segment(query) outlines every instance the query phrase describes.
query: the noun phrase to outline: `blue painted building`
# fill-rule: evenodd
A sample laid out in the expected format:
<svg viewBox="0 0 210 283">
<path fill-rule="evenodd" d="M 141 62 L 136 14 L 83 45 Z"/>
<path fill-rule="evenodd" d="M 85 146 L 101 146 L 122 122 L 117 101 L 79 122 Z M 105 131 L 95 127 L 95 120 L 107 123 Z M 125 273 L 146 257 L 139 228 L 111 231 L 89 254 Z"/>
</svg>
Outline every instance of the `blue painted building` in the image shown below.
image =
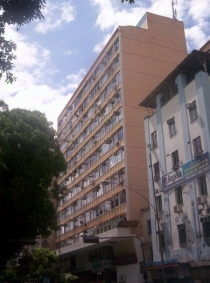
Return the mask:
<svg viewBox="0 0 210 283">
<path fill-rule="evenodd" d="M 154 263 L 147 263 L 147 270 L 151 272 L 154 282 L 162 282 L 161 275 L 161 268 L 163 264 L 167 282 L 186 282 L 205 283 L 210 282 L 210 153 L 210 54 L 206 48 L 206 52 L 194 50 L 141 102 L 140 106 L 146 107 L 150 114 L 145 120 L 145 134 L 147 153 L 149 192 L 150 203 L 155 207 L 151 211 L 153 257 Z M 161 262 L 161 252 L 163 257 Z"/>
</svg>

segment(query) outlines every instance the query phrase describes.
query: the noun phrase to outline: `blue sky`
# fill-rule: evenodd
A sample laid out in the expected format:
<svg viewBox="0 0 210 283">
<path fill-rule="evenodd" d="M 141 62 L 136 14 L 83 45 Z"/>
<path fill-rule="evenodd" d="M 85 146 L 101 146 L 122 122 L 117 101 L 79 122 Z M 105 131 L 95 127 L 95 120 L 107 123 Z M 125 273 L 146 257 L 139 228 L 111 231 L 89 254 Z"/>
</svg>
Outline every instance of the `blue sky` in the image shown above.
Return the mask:
<svg viewBox="0 0 210 283">
<path fill-rule="evenodd" d="M 17 32 L 15 27 L 11 26 L 7 27 L 7 37 L 17 43 L 17 59 L 14 63 L 15 67 L 13 71 L 17 77 L 17 81 L 11 85 L 7 85 L 2 79 L 0 82 L 1 98 L 9 105 L 10 109 L 18 107 L 33 110 L 35 109 L 45 113 L 48 119 L 53 122 L 55 129 L 58 116 L 82 79 L 97 57 L 101 50 L 118 25 L 136 25 L 146 11 L 169 17 L 172 17 L 172 11 L 171 0 L 137 0 L 131 5 L 126 2 L 122 4 L 120 0 L 49 0 L 43 12 L 45 17 L 44 20 L 34 22 L 23 27 Z M 175 5 L 178 20 L 184 20 L 186 38 L 187 40 L 188 52 L 194 49 L 199 49 L 206 41 L 210 39 L 210 0 L 177 0 L 177 5 Z"/>
</svg>

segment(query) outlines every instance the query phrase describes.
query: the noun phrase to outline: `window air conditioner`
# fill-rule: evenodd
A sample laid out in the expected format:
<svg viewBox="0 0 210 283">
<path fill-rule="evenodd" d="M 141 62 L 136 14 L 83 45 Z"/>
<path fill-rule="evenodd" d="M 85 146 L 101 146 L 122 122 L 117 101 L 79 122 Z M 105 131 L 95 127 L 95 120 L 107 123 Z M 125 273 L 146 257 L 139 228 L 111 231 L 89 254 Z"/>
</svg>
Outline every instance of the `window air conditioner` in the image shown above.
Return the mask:
<svg viewBox="0 0 210 283">
<path fill-rule="evenodd" d="M 160 178 L 159 174 L 158 174 L 154 176 L 154 181 L 158 181 Z"/>
<path fill-rule="evenodd" d="M 202 155 L 203 154 L 203 150 L 198 150 L 200 151 L 196 152 L 194 157 L 198 157 Z"/>
<path fill-rule="evenodd" d="M 182 211 L 182 206 L 178 204 L 179 205 L 174 206 L 174 213 L 178 213 Z"/>
<path fill-rule="evenodd" d="M 111 138 L 107 138 L 104 142 L 106 144 L 110 144 L 112 142 Z"/>
<path fill-rule="evenodd" d="M 198 205 L 203 205 L 206 201 L 207 200 L 205 195 L 202 195 L 197 198 Z"/>
<path fill-rule="evenodd" d="M 179 167 L 179 163 L 175 164 L 174 164 L 172 169 L 175 170 L 177 170 Z"/>
</svg>

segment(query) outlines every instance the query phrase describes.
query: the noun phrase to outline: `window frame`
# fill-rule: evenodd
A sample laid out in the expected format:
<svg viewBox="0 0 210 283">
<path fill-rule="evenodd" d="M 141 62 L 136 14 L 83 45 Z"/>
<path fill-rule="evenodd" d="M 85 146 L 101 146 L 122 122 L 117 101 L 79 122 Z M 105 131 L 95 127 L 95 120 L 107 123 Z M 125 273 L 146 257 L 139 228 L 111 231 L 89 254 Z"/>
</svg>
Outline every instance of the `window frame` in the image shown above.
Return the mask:
<svg viewBox="0 0 210 283">
<path fill-rule="evenodd" d="M 198 114 L 197 109 L 196 100 L 194 100 L 194 101 L 190 103 L 189 110 L 189 115 L 190 123 L 191 123 L 197 119 L 198 118 Z"/>
<path fill-rule="evenodd" d="M 160 177 L 160 169 L 159 162 L 157 162 L 153 164 L 153 165 L 154 179 L 156 177 Z"/>
<path fill-rule="evenodd" d="M 172 119 L 167 120 L 167 123 L 169 127 L 169 136 L 171 137 L 175 135 L 177 133 L 176 128 L 175 121 L 175 117 L 170 118 Z"/>
<path fill-rule="evenodd" d="M 199 195 L 203 195 L 207 196 L 208 194 L 207 184 L 206 180 L 206 176 L 204 175 L 201 176 L 197 178 L 198 185 Z M 202 185 L 200 184 L 204 184 L 204 187 L 201 188 Z"/>
<path fill-rule="evenodd" d="M 183 190 L 181 186 L 177 187 L 175 189 L 175 196 L 176 204 L 181 205 L 183 205 L 183 195 L 182 190 Z"/>
<path fill-rule="evenodd" d="M 201 136 L 196 137 L 195 140 L 194 138 L 192 142 L 193 146 L 194 156 L 197 156 L 203 153 L 201 140 Z"/>
<path fill-rule="evenodd" d="M 207 221 L 202 223 L 203 232 L 203 236 L 204 240 L 210 239 L 210 221 Z M 205 227 L 206 226 L 208 227 Z"/>
<path fill-rule="evenodd" d="M 172 164 L 172 168 L 177 167 L 175 166 L 179 167 L 180 163 L 179 165 L 179 155 L 178 150 L 175 150 L 175 151 L 171 153 Z"/>
<path fill-rule="evenodd" d="M 151 148 L 149 149 L 153 149 L 157 147 L 158 146 L 157 139 L 157 132 L 155 129 L 155 131 L 151 133 Z"/>
<path fill-rule="evenodd" d="M 162 199 L 161 195 L 160 195 L 156 197 L 156 208 L 157 212 L 163 213 L 162 212 L 163 210 Z"/>
<path fill-rule="evenodd" d="M 179 245 L 182 246 L 186 246 L 187 244 L 187 238 L 186 227 L 185 223 L 183 223 L 178 225 L 177 224 L 178 233 L 179 241 Z"/>
<path fill-rule="evenodd" d="M 148 236 L 152 234 L 152 228 L 151 223 L 151 219 L 147 220 L 147 234 Z"/>
</svg>

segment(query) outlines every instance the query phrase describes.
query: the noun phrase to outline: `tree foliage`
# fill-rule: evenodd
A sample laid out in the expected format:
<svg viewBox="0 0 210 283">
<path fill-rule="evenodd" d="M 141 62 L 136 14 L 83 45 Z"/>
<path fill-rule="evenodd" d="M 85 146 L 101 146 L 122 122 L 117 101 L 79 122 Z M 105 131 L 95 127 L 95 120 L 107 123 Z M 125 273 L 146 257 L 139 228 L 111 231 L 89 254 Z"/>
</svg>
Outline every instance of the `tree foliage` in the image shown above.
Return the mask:
<svg viewBox="0 0 210 283">
<path fill-rule="evenodd" d="M 60 277 L 60 283 L 69 283 L 73 281 L 75 281 L 79 278 L 78 277 L 73 275 L 70 273 L 62 273 Z"/>
<path fill-rule="evenodd" d="M 52 279 L 53 282 L 65 283 L 69 283 L 78 279 L 79 278 L 69 273 L 65 273 L 59 274 L 56 267 L 56 263 L 58 262 L 58 257 L 55 252 L 47 248 L 42 248 L 38 247 L 29 252 L 28 250 L 24 250 L 21 254 L 19 258 L 17 266 L 9 266 L 3 271 L 0 280 L 9 282 L 13 281 L 26 282 L 41 282 L 44 277 L 48 277 Z"/>
<path fill-rule="evenodd" d="M 126 2 L 125 1 L 131 4 L 134 4 L 135 2 L 135 0 L 121 0 L 122 3 Z"/>
<path fill-rule="evenodd" d="M 18 259 L 18 264 L 14 266 L 10 266 L 5 269 L 2 273 L 2 279 L 9 281 L 32 282 L 42 281 L 42 277 L 51 277 L 55 278 L 58 277 L 54 264 L 58 262 L 58 257 L 55 252 L 47 248 L 35 248 L 30 252 L 25 249 Z"/>
<path fill-rule="evenodd" d="M 21 239 L 34 239 L 40 236 L 45 237 L 49 235 L 52 229 L 57 229 L 55 200 L 60 197 L 60 189 L 57 185 L 56 181 L 52 182 L 52 179 L 58 177 L 60 173 L 66 170 L 66 162 L 60 150 L 55 131 L 44 115 L 38 111 L 30 111 L 22 109 L 14 109 L 10 111 L 0 101 L 0 105 L 4 106 L 4 111 L 0 111 L 0 220 L 1 226 L 0 249 L 1 257 L 0 262 L 11 254 L 22 247 L 24 243 Z"/>
<path fill-rule="evenodd" d="M 16 44 L 11 40 L 7 40 L 4 35 L 5 33 L 5 28 L 6 24 L 10 25 L 14 25 L 21 26 L 35 20 L 39 19 L 39 20 L 43 18 L 42 11 L 45 5 L 46 0 L 0 0 L 0 80 L 4 73 L 5 74 L 7 83 L 12 83 L 15 79 L 14 75 L 10 72 L 13 66 L 13 60 L 17 57 L 13 54 L 16 49 Z"/>
</svg>

